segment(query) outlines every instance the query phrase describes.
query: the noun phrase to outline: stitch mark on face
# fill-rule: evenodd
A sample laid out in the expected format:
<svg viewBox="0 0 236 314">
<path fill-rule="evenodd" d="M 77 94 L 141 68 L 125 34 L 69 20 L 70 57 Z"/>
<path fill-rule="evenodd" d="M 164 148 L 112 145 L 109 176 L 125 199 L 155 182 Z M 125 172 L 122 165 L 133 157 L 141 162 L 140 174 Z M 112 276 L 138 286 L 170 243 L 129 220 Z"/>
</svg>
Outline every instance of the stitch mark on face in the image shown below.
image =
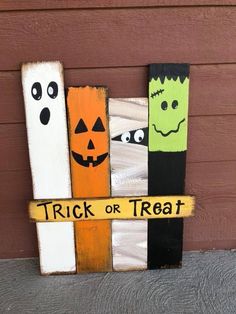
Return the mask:
<svg viewBox="0 0 236 314">
<path fill-rule="evenodd" d="M 158 94 L 162 94 L 164 91 L 164 89 L 159 89 L 161 90 L 157 90 L 157 91 L 152 93 L 151 96 L 153 98 L 160 95 Z"/>
<path fill-rule="evenodd" d="M 177 128 L 174 130 L 170 130 L 169 132 L 165 133 L 164 133 L 160 130 L 157 129 L 155 124 L 152 124 L 152 127 L 153 125 L 155 131 L 157 132 L 155 133 L 160 133 L 163 137 L 167 137 L 168 136 L 172 133 L 178 133 L 179 129 L 180 129 L 180 125 L 185 121 L 185 118 L 181 120 L 178 124 Z"/>
</svg>

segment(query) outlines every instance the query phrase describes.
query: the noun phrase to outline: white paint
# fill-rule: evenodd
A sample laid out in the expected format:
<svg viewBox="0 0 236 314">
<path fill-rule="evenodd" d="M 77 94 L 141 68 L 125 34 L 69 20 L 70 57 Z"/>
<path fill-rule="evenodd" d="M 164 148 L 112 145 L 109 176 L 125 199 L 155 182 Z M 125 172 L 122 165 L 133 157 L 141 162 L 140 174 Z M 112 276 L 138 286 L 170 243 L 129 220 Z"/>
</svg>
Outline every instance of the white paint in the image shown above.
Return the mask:
<svg viewBox="0 0 236 314">
<path fill-rule="evenodd" d="M 25 106 L 28 143 L 33 185 L 34 199 L 61 198 L 71 198 L 71 188 L 67 131 L 63 76 L 63 70 L 62 65 L 58 62 L 43 62 L 41 63 L 31 63 L 22 65 L 22 82 Z M 66 223 L 37 223 L 37 230 L 39 246 L 40 262 L 41 272 L 44 274 L 60 272 L 75 272 L 76 268 L 73 222 Z M 35 100 L 32 95 L 31 91 L 32 85 L 36 82 L 40 82 L 42 89 L 42 96 L 39 100 Z M 48 124 L 44 125 L 40 122 L 40 114 L 43 108 L 48 108 L 50 112 L 50 118 Z M 53 99 L 48 95 L 47 90 L 50 90 L 50 95 L 52 95 L 52 88 L 47 86 L 53 81 L 58 84 L 58 93 L 57 97 Z M 32 91 L 35 96 L 37 93 L 37 87 Z"/>
<path fill-rule="evenodd" d="M 111 156 L 111 168 L 112 172 L 111 176 L 112 196 L 137 195 L 147 195 L 147 173 L 148 169 L 147 158 L 147 146 L 120 142 L 111 140 L 110 150 Z M 112 220 L 112 240 L 113 266 L 114 270 L 118 271 L 122 270 L 143 269 L 147 269 L 147 221 L 143 220 L 139 221 L 119 220 Z M 109 99 L 110 128 L 110 136 L 111 138 L 126 132 L 146 127 L 148 126 L 148 107 L 146 98 L 132 99 Z"/>
</svg>

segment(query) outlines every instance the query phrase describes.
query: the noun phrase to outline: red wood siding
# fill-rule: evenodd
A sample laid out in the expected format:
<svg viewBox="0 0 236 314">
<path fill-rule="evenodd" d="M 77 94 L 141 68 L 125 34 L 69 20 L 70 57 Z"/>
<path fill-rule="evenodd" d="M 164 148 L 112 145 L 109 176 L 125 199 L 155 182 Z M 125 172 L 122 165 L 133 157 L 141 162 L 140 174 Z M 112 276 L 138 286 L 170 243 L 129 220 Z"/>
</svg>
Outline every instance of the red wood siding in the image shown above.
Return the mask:
<svg viewBox="0 0 236 314">
<path fill-rule="evenodd" d="M 15 2 L 4 0 L 0 3 L 0 145 L 1 149 L 0 162 L 0 235 L 1 239 L 0 258 L 27 257 L 38 255 L 34 224 L 29 223 L 27 215 L 27 201 L 32 198 L 32 191 L 28 157 L 23 101 L 19 69 L 22 62 L 59 59 L 65 65 L 65 85 L 99 84 L 108 86 L 111 97 L 147 97 L 147 64 L 155 62 L 189 62 L 191 66 L 189 135 L 186 193 L 197 195 L 197 209 L 195 218 L 185 220 L 184 242 L 186 250 L 213 249 L 225 249 L 236 248 L 236 217 L 235 213 L 236 203 L 236 56 L 236 1 L 205 1 L 163 0 L 158 2 L 153 0 L 87 1 L 27 1 Z"/>
</svg>

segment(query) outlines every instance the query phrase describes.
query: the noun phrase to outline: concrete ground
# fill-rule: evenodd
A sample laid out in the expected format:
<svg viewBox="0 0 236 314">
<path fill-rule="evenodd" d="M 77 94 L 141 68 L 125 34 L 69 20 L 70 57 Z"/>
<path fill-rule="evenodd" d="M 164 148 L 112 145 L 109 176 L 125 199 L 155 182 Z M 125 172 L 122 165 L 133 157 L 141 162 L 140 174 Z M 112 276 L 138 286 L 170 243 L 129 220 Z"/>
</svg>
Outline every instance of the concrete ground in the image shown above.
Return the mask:
<svg viewBox="0 0 236 314">
<path fill-rule="evenodd" d="M 67 314 L 74 313 L 88 314 L 92 313 L 101 314 L 109 313 L 114 314 L 132 313 L 149 314 L 153 313 L 158 314 L 185 314 L 195 313 L 214 314 L 236 314 L 236 251 L 214 251 L 203 253 L 184 253 L 183 269 L 109 273 L 105 273 L 82 275 L 52 276 L 46 277 L 40 276 L 39 271 L 38 259 L 0 260 L 0 313 L 44 313 L 63 313 Z"/>
</svg>

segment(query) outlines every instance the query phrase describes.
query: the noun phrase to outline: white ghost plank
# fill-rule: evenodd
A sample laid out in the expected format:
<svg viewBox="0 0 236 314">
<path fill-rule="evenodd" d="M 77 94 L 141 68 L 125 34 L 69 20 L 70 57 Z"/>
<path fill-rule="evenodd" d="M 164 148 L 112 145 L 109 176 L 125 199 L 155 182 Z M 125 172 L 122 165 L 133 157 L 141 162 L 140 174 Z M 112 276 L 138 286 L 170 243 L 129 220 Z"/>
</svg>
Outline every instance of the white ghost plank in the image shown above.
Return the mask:
<svg viewBox="0 0 236 314">
<path fill-rule="evenodd" d="M 57 198 L 71 198 L 71 187 L 69 161 L 66 114 L 62 65 L 58 62 L 42 62 L 40 63 L 27 63 L 22 66 L 22 80 L 26 119 L 29 152 L 33 186 L 34 199 Z M 37 232 L 39 247 L 41 274 L 64 273 L 73 273 L 76 269 L 74 235 L 73 222 L 59 223 L 37 223 Z"/>
<path fill-rule="evenodd" d="M 139 138 L 133 138 L 138 134 L 134 130 L 147 128 L 148 124 L 148 109 L 147 98 L 111 99 L 110 97 L 109 102 L 110 126 L 110 135 L 111 141 L 110 145 L 111 163 L 111 178 L 112 196 L 139 195 L 147 195 L 148 186 L 147 179 L 148 164 L 147 159 L 148 154 L 146 145 L 138 144 Z M 113 269 L 117 271 L 138 270 L 147 269 L 147 221 L 143 220 L 139 221 L 135 220 L 131 221 L 127 220 L 112 220 L 112 242 L 113 264 Z M 130 141 L 127 140 L 130 135 Z"/>
</svg>

